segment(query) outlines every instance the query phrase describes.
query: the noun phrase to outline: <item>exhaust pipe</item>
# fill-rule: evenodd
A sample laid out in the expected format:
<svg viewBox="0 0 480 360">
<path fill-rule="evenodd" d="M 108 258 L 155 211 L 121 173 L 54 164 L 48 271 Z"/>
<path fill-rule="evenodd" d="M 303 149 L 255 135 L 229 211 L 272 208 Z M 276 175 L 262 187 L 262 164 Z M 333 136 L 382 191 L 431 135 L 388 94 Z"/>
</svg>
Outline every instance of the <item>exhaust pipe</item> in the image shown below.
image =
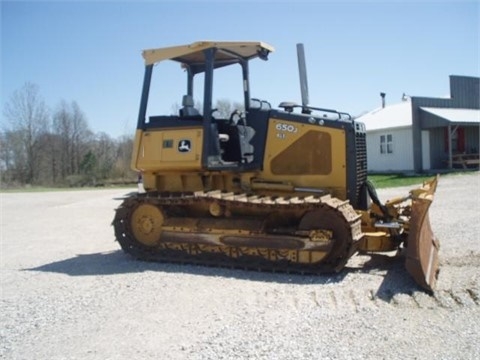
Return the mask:
<svg viewBox="0 0 480 360">
<path fill-rule="evenodd" d="M 309 106 L 309 98 L 308 89 L 307 74 L 305 57 L 304 46 L 302 43 L 297 43 L 297 53 L 299 72 L 300 86 L 301 90 L 302 104 L 302 113 L 309 115 L 314 111 L 318 111 L 324 113 L 323 117 L 328 119 L 329 117 L 326 113 L 333 113 L 338 116 L 337 120 L 351 121 L 352 119 L 351 115 L 347 113 L 337 111 L 337 110 L 321 108 Z M 282 103 L 279 107 L 285 107 L 286 111 L 293 111 L 293 108 L 299 106 L 297 105 L 292 106 L 292 103 Z"/>
<path fill-rule="evenodd" d="M 308 87 L 307 76 L 304 46 L 302 43 L 297 43 L 297 53 L 299 72 L 300 86 L 301 90 L 302 106 L 302 113 L 310 115 L 311 111 L 308 107 L 309 100 Z"/>
</svg>

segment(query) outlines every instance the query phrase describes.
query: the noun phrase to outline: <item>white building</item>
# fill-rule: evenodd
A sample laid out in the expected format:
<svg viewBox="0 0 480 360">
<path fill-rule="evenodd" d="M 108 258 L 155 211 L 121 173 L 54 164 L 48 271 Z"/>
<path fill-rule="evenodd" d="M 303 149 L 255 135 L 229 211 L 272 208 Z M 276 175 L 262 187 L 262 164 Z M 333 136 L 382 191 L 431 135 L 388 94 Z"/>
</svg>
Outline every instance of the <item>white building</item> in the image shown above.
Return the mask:
<svg viewBox="0 0 480 360">
<path fill-rule="evenodd" d="M 368 172 L 419 172 L 457 167 L 464 168 L 478 168 L 479 156 L 480 116 L 480 78 L 460 76 L 450 76 L 450 98 L 409 97 L 397 104 L 381 107 L 361 116 L 355 120 L 365 123 L 366 128 L 368 167 Z"/>
</svg>

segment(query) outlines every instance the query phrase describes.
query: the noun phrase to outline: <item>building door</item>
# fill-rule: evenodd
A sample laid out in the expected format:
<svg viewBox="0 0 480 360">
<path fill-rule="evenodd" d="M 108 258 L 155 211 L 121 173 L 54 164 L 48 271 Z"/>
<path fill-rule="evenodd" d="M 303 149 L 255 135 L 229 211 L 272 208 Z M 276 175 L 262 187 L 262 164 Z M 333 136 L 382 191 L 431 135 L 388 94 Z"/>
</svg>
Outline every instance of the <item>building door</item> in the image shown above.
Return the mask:
<svg viewBox="0 0 480 360">
<path fill-rule="evenodd" d="M 449 126 L 444 129 L 445 137 L 445 152 L 448 153 L 450 152 L 450 148 L 453 154 L 460 153 L 465 153 L 465 130 L 463 127 L 455 126 Z M 450 146 L 451 143 L 451 148 Z"/>
</svg>

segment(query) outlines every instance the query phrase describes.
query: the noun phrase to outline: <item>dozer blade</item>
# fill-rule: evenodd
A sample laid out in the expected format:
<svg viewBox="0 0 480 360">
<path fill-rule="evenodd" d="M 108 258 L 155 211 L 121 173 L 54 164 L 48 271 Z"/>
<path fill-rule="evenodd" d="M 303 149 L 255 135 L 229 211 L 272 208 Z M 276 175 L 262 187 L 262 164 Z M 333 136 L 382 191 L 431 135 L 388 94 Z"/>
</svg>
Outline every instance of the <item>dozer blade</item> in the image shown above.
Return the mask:
<svg viewBox="0 0 480 360">
<path fill-rule="evenodd" d="M 412 204 L 409 233 L 407 241 L 406 258 L 406 268 L 409 273 L 420 286 L 429 291 L 434 290 L 438 274 L 438 259 L 439 243 L 432 231 L 429 220 L 428 211 L 433 199 L 438 180 L 438 176 L 425 184 L 422 188 L 411 191 L 412 200 Z"/>
</svg>

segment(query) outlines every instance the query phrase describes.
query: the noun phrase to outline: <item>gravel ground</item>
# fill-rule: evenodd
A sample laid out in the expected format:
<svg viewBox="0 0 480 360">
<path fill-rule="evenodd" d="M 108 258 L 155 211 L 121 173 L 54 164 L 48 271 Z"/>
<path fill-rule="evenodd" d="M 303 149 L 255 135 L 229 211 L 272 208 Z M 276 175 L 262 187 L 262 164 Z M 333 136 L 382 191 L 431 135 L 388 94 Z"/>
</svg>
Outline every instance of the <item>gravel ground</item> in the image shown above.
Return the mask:
<svg viewBox="0 0 480 360">
<path fill-rule="evenodd" d="M 111 223 L 118 200 L 127 190 L 107 190 L 1 194 L 1 265 L 0 358 L 9 359 L 379 359 L 480 359 L 480 231 L 479 172 L 441 177 L 430 215 L 432 226 L 441 243 L 441 272 L 434 297 L 427 295 L 416 286 L 403 269 L 403 260 L 390 255 L 356 256 L 350 260 L 346 269 L 336 276 L 308 276 L 268 273 L 184 265 L 137 262 L 122 253 L 114 239 Z M 379 190 L 381 200 L 405 194 L 409 188 Z"/>
</svg>

